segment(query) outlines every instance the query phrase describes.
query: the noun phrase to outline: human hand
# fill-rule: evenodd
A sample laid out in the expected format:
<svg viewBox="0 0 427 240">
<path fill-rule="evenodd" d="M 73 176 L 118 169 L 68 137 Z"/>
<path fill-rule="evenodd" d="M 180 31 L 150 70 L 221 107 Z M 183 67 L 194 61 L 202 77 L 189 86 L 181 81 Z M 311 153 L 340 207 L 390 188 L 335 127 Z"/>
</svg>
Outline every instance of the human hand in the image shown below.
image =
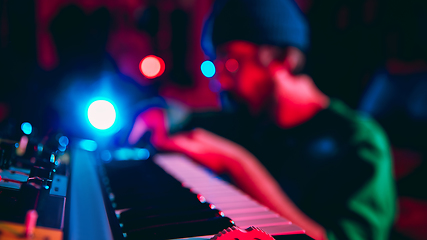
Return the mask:
<svg viewBox="0 0 427 240">
<path fill-rule="evenodd" d="M 171 137 L 167 145 L 162 146 L 164 150 L 179 152 L 184 154 L 191 158 L 195 161 L 211 169 L 216 172 L 222 172 L 227 171 L 227 168 L 238 166 L 240 160 L 247 158 L 250 154 L 248 151 L 236 143 L 203 129 L 198 128 L 191 131 L 177 134 Z"/>
</svg>

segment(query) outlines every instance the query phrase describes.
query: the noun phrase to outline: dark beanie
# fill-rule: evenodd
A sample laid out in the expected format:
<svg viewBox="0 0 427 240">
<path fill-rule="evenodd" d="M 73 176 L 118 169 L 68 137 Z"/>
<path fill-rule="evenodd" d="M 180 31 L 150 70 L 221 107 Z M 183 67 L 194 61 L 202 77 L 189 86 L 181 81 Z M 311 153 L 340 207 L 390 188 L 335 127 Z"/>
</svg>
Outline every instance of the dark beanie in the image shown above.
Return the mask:
<svg viewBox="0 0 427 240">
<path fill-rule="evenodd" d="M 305 18 L 299 8 L 293 0 L 216 0 L 212 7 L 211 12 L 205 23 L 202 35 L 202 47 L 206 55 L 214 59 L 215 57 L 215 48 L 220 45 L 229 41 L 236 40 L 243 40 L 259 44 L 266 44 L 280 47 L 293 46 L 298 48 L 304 52 L 307 51 L 309 44 L 309 32 L 308 25 Z"/>
</svg>

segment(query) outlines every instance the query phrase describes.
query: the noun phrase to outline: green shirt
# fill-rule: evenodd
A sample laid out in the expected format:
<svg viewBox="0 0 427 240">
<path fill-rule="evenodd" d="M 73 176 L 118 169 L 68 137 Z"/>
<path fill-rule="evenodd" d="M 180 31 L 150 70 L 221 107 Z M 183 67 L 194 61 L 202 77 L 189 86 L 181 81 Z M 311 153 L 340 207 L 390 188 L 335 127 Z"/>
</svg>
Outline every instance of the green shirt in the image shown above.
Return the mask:
<svg viewBox="0 0 427 240">
<path fill-rule="evenodd" d="M 392 174 L 392 161 L 387 138 L 380 126 L 373 120 L 354 111 L 340 101 L 332 99 L 329 107 L 321 111 L 308 121 L 291 129 L 282 129 L 276 125 L 265 115 L 254 119 L 244 108 L 232 113 L 207 113 L 195 115 L 187 126 L 204 128 L 233 141 L 243 146 L 257 157 L 264 165 L 278 182 L 286 193 L 300 209 L 326 229 L 329 239 L 388 239 L 389 232 L 393 222 L 396 210 L 396 200 L 394 180 Z"/>
</svg>

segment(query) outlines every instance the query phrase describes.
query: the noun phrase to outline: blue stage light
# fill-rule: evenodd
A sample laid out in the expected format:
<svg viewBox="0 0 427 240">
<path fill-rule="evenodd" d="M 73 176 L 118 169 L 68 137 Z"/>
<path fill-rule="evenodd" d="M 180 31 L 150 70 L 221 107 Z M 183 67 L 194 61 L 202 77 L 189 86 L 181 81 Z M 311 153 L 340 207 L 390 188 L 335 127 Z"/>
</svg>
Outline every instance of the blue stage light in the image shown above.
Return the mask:
<svg viewBox="0 0 427 240">
<path fill-rule="evenodd" d="M 214 76 L 216 71 L 215 68 L 215 67 L 212 61 L 207 61 L 209 60 L 205 61 L 201 64 L 201 70 L 204 76 L 210 78 Z"/>
<path fill-rule="evenodd" d="M 128 148 L 121 148 L 117 150 L 116 150 L 114 154 L 114 158 L 117 160 L 126 161 L 124 160 L 129 160 L 133 159 L 133 154 L 134 156 L 132 149 Z"/>
<path fill-rule="evenodd" d="M 141 149 L 135 149 L 136 154 L 135 159 L 138 160 L 145 160 L 149 158 L 150 157 L 150 153 L 147 149 L 143 148 L 139 148 Z"/>
<path fill-rule="evenodd" d="M 95 151 L 97 148 L 97 143 L 95 141 L 86 139 L 82 139 L 84 140 L 80 140 L 79 145 L 79 147 L 87 151 Z"/>
<path fill-rule="evenodd" d="M 21 129 L 24 133 L 25 135 L 26 133 L 28 135 L 32 133 L 32 126 L 29 122 L 25 122 L 21 124 Z"/>
<path fill-rule="evenodd" d="M 105 130 L 110 128 L 114 123 L 116 119 L 116 111 L 112 103 L 109 102 L 105 100 L 97 100 L 90 104 L 89 108 L 88 109 L 88 118 L 90 123 L 96 128 L 101 130 Z"/>
<path fill-rule="evenodd" d="M 69 143 L 69 139 L 65 136 L 61 136 L 58 141 L 59 143 L 62 147 L 66 147 Z"/>
</svg>

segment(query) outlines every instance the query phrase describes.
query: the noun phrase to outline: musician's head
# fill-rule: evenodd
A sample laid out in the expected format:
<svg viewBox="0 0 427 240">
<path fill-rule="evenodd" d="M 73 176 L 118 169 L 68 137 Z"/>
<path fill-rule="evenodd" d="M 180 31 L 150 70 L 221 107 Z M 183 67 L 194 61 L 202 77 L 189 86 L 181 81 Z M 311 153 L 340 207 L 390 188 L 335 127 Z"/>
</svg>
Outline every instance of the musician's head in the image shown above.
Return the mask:
<svg viewBox="0 0 427 240">
<path fill-rule="evenodd" d="M 214 4 L 211 12 L 205 24 L 202 37 L 202 47 L 206 55 L 213 59 L 217 68 L 217 77 L 223 90 L 228 90 L 238 99 L 253 105 L 257 108 L 262 107 L 267 101 L 273 90 L 272 74 L 269 68 L 273 62 L 280 63 L 292 73 L 301 69 L 305 61 L 304 53 L 309 46 L 308 28 L 307 24 L 297 5 L 291 0 L 217 0 Z"/>
</svg>

